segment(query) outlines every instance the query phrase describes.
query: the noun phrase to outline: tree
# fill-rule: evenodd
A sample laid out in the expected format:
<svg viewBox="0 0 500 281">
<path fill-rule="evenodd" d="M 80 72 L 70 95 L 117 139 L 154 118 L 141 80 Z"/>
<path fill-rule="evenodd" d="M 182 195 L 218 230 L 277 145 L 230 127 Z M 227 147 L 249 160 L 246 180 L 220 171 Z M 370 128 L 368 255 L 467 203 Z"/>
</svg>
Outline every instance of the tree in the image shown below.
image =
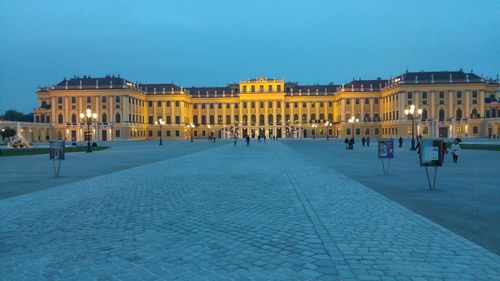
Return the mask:
<svg viewBox="0 0 500 281">
<path fill-rule="evenodd" d="M 7 110 L 4 115 L 0 116 L 0 120 L 13 121 L 29 122 L 33 122 L 33 113 L 25 114 L 22 113 L 15 110 Z"/>
<path fill-rule="evenodd" d="M 8 127 L 6 128 L 2 128 L 4 129 L 0 130 L 0 134 L 2 137 L 3 138 L 7 138 L 14 137 L 16 134 L 17 133 L 16 130 Z"/>
</svg>

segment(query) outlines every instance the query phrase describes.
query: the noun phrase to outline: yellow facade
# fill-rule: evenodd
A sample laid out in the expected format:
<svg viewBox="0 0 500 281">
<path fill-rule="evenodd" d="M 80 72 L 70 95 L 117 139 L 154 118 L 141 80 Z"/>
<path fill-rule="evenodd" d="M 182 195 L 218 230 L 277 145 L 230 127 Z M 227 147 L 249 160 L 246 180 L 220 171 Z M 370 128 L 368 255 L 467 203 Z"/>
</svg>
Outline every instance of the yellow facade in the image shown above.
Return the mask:
<svg viewBox="0 0 500 281">
<path fill-rule="evenodd" d="M 92 124 L 91 132 L 95 140 L 156 139 L 160 136 L 168 138 L 205 138 L 211 136 L 223 138 L 243 137 L 247 135 L 285 138 L 340 137 L 356 136 L 387 137 L 408 136 L 411 132 L 411 122 L 404 114 L 404 110 L 412 104 L 426 112 L 417 118 L 416 134 L 432 137 L 484 136 L 490 133 L 498 134 L 497 117 L 484 118 L 494 104 L 486 101 L 488 97 L 498 98 L 499 80 L 486 80 L 475 75 L 459 72 L 406 73 L 393 79 L 354 80 L 344 85 L 312 85 L 304 86 L 277 79 L 267 79 L 262 77 L 220 87 L 183 88 L 172 84 L 137 84 L 118 77 L 91 78 L 87 77 L 76 77 L 38 91 L 38 107 L 35 111 L 35 122 L 50 125 L 50 133 L 38 139 L 65 139 L 75 141 L 82 141 L 88 126 L 78 116 L 88 108 L 97 113 L 98 117 Z M 352 117 L 360 121 L 353 123 L 347 121 Z M 154 124 L 160 119 L 164 121 L 164 125 Z"/>
</svg>

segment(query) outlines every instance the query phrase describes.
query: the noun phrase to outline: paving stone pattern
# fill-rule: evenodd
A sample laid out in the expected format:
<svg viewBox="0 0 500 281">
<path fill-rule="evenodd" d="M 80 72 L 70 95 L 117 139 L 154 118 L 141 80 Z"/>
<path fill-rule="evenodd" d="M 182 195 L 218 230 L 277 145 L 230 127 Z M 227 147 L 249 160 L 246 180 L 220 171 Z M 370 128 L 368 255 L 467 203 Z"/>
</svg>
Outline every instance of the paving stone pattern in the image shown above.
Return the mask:
<svg viewBox="0 0 500 281">
<path fill-rule="evenodd" d="M 263 144 L 252 143 L 251 147 L 226 145 L 172 159 L 166 160 L 0 201 L 0 280 L 500 280 L 500 257 L 391 201 L 316 161 L 296 152 L 279 142 Z"/>
</svg>

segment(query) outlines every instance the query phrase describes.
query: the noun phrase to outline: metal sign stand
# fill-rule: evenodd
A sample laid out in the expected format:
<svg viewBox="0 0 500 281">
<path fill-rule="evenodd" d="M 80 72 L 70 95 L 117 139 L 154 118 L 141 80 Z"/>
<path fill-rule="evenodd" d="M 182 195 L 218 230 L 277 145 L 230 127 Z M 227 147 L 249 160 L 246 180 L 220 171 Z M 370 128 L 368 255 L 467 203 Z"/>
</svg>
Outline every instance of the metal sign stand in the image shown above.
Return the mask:
<svg viewBox="0 0 500 281">
<path fill-rule="evenodd" d="M 428 181 L 429 189 L 430 191 L 435 190 L 436 186 L 437 171 L 437 167 L 439 166 L 434 166 L 434 173 L 433 178 L 433 182 L 431 185 L 431 176 L 428 171 L 428 167 L 426 165 L 425 168 Z"/>
<path fill-rule="evenodd" d="M 54 171 L 55 177 L 59 177 L 59 174 L 61 165 L 61 161 L 59 158 L 58 163 L 56 166 L 56 161 L 54 158 L 53 163 L 54 167 Z"/>
<path fill-rule="evenodd" d="M 388 160 L 387 165 L 385 165 L 384 160 L 384 158 L 381 158 L 381 161 L 384 175 L 388 175 L 390 163 L 390 159 L 392 158 L 387 158 Z"/>
</svg>

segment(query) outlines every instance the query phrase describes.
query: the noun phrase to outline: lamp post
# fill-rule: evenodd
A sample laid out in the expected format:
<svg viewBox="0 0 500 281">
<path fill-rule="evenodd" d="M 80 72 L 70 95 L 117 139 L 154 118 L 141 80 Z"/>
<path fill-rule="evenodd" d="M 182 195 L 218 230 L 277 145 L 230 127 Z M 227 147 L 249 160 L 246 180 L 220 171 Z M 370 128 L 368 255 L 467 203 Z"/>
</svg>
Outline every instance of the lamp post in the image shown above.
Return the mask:
<svg viewBox="0 0 500 281">
<path fill-rule="evenodd" d="M 326 131 L 327 139 L 328 141 L 330 136 L 329 131 L 330 133 L 329 127 L 334 124 L 330 123 L 332 122 L 326 121 L 325 123 Z"/>
<path fill-rule="evenodd" d="M 190 141 L 193 142 L 193 132 L 192 132 L 195 126 L 193 123 L 189 123 L 187 126 L 189 130 L 190 134 Z"/>
<path fill-rule="evenodd" d="M 315 139 L 316 134 L 316 130 L 317 124 L 313 123 L 315 124 L 312 124 L 313 132 L 313 139 Z"/>
<path fill-rule="evenodd" d="M 352 137 L 354 140 L 354 125 L 355 123 L 359 123 L 359 119 L 354 117 L 353 115 L 352 117 L 348 119 L 348 122 L 352 124 Z"/>
<path fill-rule="evenodd" d="M 404 112 L 407 117 L 407 118 L 411 119 L 412 123 L 412 134 L 411 149 L 412 151 L 416 150 L 415 144 L 414 119 L 422 114 L 422 109 L 416 109 L 415 105 L 411 104 L 409 109 L 405 109 L 405 111 Z"/>
<path fill-rule="evenodd" d="M 87 113 L 80 113 L 80 118 L 83 119 L 86 117 L 87 129 L 87 135 L 86 133 L 87 139 L 87 151 L 85 152 L 89 153 L 92 152 L 91 143 L 91 138 L 90 125 L 93 120 L 97 120 L 97 113 L 92 113 L 91 109 L 87 109 L 86 112 Z"/>
<path fill-rule="evenodd" d="M 155 125 L 159 125 L 160 129 L 159 134 L 159 144 L 160 146 L 163 145 L 162 140 L 162 126 L 164 123 L 162 119 L 160 118 L 159 117 L 158 121 L 155 121 Z"/>
</svg>

